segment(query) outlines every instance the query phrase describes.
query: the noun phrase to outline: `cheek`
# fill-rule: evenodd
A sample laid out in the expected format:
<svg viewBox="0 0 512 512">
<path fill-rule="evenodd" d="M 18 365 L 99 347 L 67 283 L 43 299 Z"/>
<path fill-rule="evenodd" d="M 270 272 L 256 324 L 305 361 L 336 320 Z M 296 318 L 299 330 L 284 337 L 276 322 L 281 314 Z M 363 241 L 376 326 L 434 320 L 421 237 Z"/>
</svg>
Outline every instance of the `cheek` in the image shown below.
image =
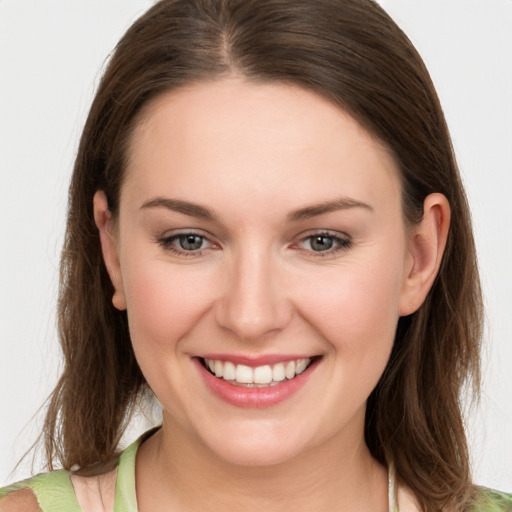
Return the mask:
<svg viewBox="0 0 512 512">
<path fill-rule="evenodd" d="M 307 287 L 308 293 L 304 293 L 301 310 L 303 315 L 322 335 L 331 345 L 333 350 L 358 359 L 382 365 L 382 360 L 387 358 L 391 349 L 399 316 L 399 301 L 402 282 L 403 265 L 392 255 L 383 251 L 375 254 L 370 258 L 361 258 L 355 263 L 350 262 L 338 268 L 329 269 L 323 276 L 319 277 Z"/>
<path fill-rule="evenodd" d="M 199 272 L 191 267 L 175 269 L 166 261 L 153 261 L 143 258 L 135 259 L 132 265 L 127 265 L 123 272 L 123 278 L 131 336 L 134 346 L 144 343 L 157 350 L 164 350 L 183 337 L 195 324 L 200 316 L 207 310 L 211 301 L 210 293 L 212 288 L 208 284 L 212 277 L 205 271 Z"/>
</svg>

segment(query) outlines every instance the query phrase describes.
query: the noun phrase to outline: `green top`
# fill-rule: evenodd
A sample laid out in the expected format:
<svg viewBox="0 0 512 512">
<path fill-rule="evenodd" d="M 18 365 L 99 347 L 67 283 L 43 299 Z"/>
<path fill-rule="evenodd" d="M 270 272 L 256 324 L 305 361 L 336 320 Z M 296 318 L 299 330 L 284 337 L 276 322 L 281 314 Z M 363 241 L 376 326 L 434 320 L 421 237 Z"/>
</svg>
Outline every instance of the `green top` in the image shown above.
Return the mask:
<svg viewBox="0 0 512 512">
<path fill-rule="evenodd" d="M 35 496 L 42 512 L 82 512 L 76 497 L 69 472 L 62 470 L 40 474 L 28 479 L 4 488 L 0 488 L 0 499 L 11 492 L 23 489 L 31 489 Z M 146 436 L 142 436 L 121 453 L 119 460 L 115 492 L 114 512 L 138 512 L 135 483 L 135 460 L 138 447 Z M 512 512 L 512 495 L 481 487 L 480 492 L 480 498 L 473 508 L 473 512 Z M 395 505 L 395 510 L 399 509 Z"/>
<path fill-rule="evenodd" d="M 76 497 L 69 472 L 64 470 L 40 474 L 28 479 L 0 489 L 0 499 L 11 492 L 23 489 L 31 489 L 35 496 L 42 512 L 82 512 Z M 137 450 L 144 436 L 136 441 L 120 454 L 115 491 L 115 499 L 114 512 L 138 512 L 135 484 L 135 459 Z"/>
<path fill-rule="evenodd" d="M 480 487 L 480 498 L 477 504 L 473 508 L 473 512 L 512 512 L 512 494 L 505 493 L 482 487 Z"/>
</svg>

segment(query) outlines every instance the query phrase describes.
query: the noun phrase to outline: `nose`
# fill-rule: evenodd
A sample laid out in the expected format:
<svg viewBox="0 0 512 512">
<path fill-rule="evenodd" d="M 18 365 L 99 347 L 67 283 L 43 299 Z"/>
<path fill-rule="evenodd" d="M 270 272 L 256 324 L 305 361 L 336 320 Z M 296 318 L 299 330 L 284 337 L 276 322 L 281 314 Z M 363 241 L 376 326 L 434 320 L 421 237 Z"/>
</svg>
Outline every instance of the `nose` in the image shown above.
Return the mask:
<svg viewBox="0 0 512 512">
<path fill-rule="evenodd" d="M 229 330 L 239 338 L 248 341 L 258 340 L 283 329 L 290 322 L 292 315 L 292 308 L 287 296 L 278 263 L 267 252 L 255 250 L 247 250 L 236 257 L 226 277 L 222 295 L 217 303 L 216 314 L 217 323 L 224 329 Z"/>
</svg>

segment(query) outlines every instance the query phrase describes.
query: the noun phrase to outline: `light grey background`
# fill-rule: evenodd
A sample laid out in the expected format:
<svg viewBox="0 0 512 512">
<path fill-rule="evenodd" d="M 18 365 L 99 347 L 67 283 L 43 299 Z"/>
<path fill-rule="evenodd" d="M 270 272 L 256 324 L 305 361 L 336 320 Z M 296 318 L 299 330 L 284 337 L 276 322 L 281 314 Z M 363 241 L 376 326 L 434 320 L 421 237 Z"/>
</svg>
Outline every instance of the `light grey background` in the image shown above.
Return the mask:
<svg viewBox="0 0 512 512">
<path fill-rule="evenodd" d="M 67 188 L 78 138 L 106 57 L 130 23 L 154 2 L 147 0 L 0 0 L 0 485 L 30 475 L 30 458 L 12 475 L 15 464 L 39 434 L 43 415 L 37 412 L 57 380 L 60 362 L 55 327 L 55 309 L 59 255 L 64 227 Z M 512 54 L 512 0 L 380 0 L 383 5 L 414 42 L 427 63 L 443 103 L 473 211 L 488 317 L 484 346 L 484 384 L 481 406 L 469 416 L 468 427 L 476 482 L 512 492 Z M 129 435 L 134 438 L 145 425 L 135 424 Z"/>
</svg>

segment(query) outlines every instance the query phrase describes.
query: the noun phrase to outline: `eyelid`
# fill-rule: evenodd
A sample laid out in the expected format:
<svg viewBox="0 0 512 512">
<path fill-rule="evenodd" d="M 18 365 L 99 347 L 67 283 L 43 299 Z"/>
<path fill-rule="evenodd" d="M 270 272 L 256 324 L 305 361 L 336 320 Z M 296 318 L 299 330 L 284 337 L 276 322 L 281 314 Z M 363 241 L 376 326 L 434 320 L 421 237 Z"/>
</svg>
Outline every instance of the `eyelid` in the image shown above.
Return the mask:
<svg viewBox="0 0 512 512">
<path fill-rule="evenodd" d="M 192 257 L 196 257 L 201 256 L 203 251 L 213 248 L 218 248 L 219 244 L 215 243 L 210 235 L 202 230 L 191 228 L 182 228 L 164 232 L 164 234 L 155 236 L 154 239 L 164 250 L 179 256 Z M 198 236 L 208 243 L 208 247 L 202 247 L 196 250 L 185 250 L 176 245 L 176 241 L 182 236 L 186 236 L 189 235 Z"/>
<path fill-rule="evenodd" d="M 330 230 L 309 231 L 308 234 L 301 234 L 298 241 L 291 245 L 305 252 L 309 258 L 333 256 L 340 251 L 348 250 L 352 244 L 352 238 L 350 235 L 336 231 L 334 232 Z M 309 240 L 310 240 L 316 237 L 324 237 L 333 239 L 334 242 L 333 247 L 323 251 L 316 251 L 312 249 L 301 247 L 302 244 Z"/>
<path fill-rule="evenodd" d="M 179 256 L 192 257 L 198 257 L 202 255 L 205 250 L 222 248 L 220 244 L 212 240 L 212 236 L 203 230 L 191 228 L 182 228 L 165 232 L 163 235 L 156 235 L 154 239 L 164 250 Z M 289 245 L 290 248 L 302 251 L 308 257 L 312 258 L 333 256 L 341 251 L 348 250 L 352 243 L 352 237 L 346 233 L 328 230 L 311 230 L 305 233 L 304 232 L 297 236 L 296 241 Z M 180 236 L 186 236 L 188 235 L 198 236 L 204 240 L 208 245 L 195 250 L 188 250 L 180 248 L 176 243 Z M 301 245 L 316 237 L 325 237 L 333 240 L 333 246 L 323 251 L 315 251 L 314 249 L 304 247 Z"/>
</svg>

